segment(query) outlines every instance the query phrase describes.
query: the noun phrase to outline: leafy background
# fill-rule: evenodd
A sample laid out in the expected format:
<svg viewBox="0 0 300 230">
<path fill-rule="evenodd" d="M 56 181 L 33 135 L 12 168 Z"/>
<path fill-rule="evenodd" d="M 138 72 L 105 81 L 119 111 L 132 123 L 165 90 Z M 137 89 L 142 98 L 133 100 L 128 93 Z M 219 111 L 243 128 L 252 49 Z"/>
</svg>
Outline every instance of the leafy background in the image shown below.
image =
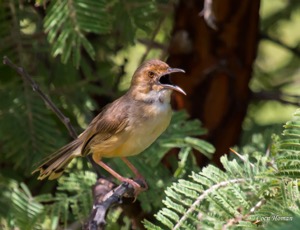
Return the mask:
<svg viewBox="0 0 300 230">
<path fill-rule="evenodd" d="M 300 32 L 298 28 L 300 5 L 297 1 L 272 1 L 262 0 L 260 9 L 261 21 L 259 49 L 250 86 L 253 92 L 268 91 L 258 99 L 251 102 L 243 126 L 242 138 L 236 149 L 243 157 L 232 156 L 222 157 L 223 171 L 212 165 L 202 169 L 198 167 L 193 154 L 195 149 L 210 157 L 215 150 L 210 144 L 195 137 L 206 133 L 199 120 L 188 120 L 188 115 L 183 111 L 175 113 L 170 127 L 151 148 L 131 160 L 147 179 L 151 189 L 139 197 L 141 216 L 147 228 L 173 228 L 180 219 L 184 227 L 194 229 L 200 226 L 204 229 L 245 227 L 274 229 L 274 225 L 298 229 L 299 223 L 299 111 L 292 120 L 292 115 L 299 104 L 299 48 Z M 120 0 L 26 1 L 0 1 L 0 53 L 26 69 L 42 89 L 71 120 L 79 134 L 104 105 L 123 94 L 129 86 L 131 76 L 135 68 L 145 59 L 155 58 L 166 59 L 173 19 L 174 6 L 178 1 L 150 0 L 141 1 L 133 0 L 124 1 Z M 90 212 L 92 201 L 91 188 L 97 177 L 85 159 L 75 160 L 62 178 L 57 181 L 37 181 L 30 171 L 47 155 L 71 140 L 65 127 L 17 73 L 6 65 L 0 65 L 0 166 L 0 224 L 3 229 L 80 229 Z M 115 207 L 107 217 L 107 229 L 130 229 L 134 225 L 131 217 L 120 207 Z M 274 222 L 263 221 L 263 216 L 293 216 L 293 222 L 278 221 Z M 119 160 L 108 161 L 114 168 L 118 168 L 120 173 L 130 176 Z M 204 192 L 209 191 L 200 205 L 193 205 Z M 221 187 L 217 187 L 221 182 L 240 179 L 240 183 L 226 183 Z M 276 136 L 282 132 L 282 124 L 289 120 L 282 137 Z M 148 46 L 153 40 L 157 46 Z M 175 152 L 168 153 L 171 148 L 176 148 Z M 192 213 L 185 214 L 193 207 Z M 169 158 L 166 164 L 165 155 Z"/>
</svg>

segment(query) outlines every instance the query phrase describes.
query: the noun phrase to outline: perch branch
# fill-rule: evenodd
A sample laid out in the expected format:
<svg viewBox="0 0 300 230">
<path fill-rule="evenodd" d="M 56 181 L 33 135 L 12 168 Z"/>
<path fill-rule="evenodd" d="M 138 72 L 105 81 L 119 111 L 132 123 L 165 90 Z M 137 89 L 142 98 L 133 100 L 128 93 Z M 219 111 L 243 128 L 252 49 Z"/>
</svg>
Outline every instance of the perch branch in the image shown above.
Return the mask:
<svg viewBox="0 0 300 230">
<path fill-rule="evenodd" d="M 93 190 L 94 202 L 92 211 L 88 220 L 84 225 L 83 230 L 94 230 L 103 229 L 106 223 L 105 218 L 109 208 L 117 204 L 121 204 L 123 202 L 122 199 L 123 197 L 130 198 L 134 198 L 134 188 L 128 183 L 123 183 L 114 189 L 113 188 L 114 184 L 103 179 L 99 179 L 96 184 Z"/>
<path fill-rule="evenodd" d="M 134 193 L 134 188 L 128 183 L 124 182 L 116 188 L 117 189 L 112 190 L 112 186 L 108 186 L 110 182 L 100 178 L 93 188 L 94 198 L 94 202 L 93 209 L 91 213 L 90 217 L 86 223 L 84 229 L 89 230 L 97 230 L 97 226 L 103 227 L 105 223 L 105 218 L 108 211 L 111 206 L 116 204 L 121 203 L 123 198 L 135 198 Z M 23 78 L 31 85 L 33 91 L 37 92 L 44 101 L 59 118 L 66 127 L 73 138 L 76 139 L 77 135 L 70 121 L 56 106 L 47 95 L 42 92 L 39 86 L 27 72 L 24 68 L 18 66 L 11 61 L 8 57 L 4 56 L 3 59 L 3 63 L 9 66 L 17 72 Z M 93 166 L 96 172 L 97 172 L 95 165 L 89 154 L 88 158 L 90 162 Z M 142 182 L 136 181 L 138 183 L 142 186 L 144 186 Z M 99 198 L 98 193 L 105 194 Z M 106 181 L 106 184 L 103 182 Z"/>
</svg>

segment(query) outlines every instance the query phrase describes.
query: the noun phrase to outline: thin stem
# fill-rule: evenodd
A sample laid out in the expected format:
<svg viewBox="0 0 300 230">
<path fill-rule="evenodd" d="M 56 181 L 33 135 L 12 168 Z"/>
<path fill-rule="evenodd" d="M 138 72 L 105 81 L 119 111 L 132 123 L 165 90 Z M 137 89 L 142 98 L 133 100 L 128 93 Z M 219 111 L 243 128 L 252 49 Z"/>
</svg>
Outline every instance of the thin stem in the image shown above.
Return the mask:
<svg viewBox="0 0 300 230">
<path fill-rule="evenodd" d="M 41 91 L 39 86 L 27 72 L 23 68 L 18 66 L 11 61 L 8 57 L 4 56 L 3 58 L 3 62 L 4 64 L 9 66 L 15 70 L 24 79 L 30 84 L 33 90 L 34 91 L 38 93 L 39 95 L 43 100 L 58 117 L 68 130 L 71 137 L 75 139 L 77 138 L 77 135 L 75 130 L 71 124 L 70 119 L 63 114 L 56 106 L 51 100 L 48 96 Z"/>
<path fill-rule="evenodd" d="M 233 149 L 231 148 L 229 148 L 231 152 L 238 156 L 244 163 L 248 162 L 248 160 Z M 249 162 L 251 167 L 254 168 L 254 165 L 250 162 Z"/>
</svg>

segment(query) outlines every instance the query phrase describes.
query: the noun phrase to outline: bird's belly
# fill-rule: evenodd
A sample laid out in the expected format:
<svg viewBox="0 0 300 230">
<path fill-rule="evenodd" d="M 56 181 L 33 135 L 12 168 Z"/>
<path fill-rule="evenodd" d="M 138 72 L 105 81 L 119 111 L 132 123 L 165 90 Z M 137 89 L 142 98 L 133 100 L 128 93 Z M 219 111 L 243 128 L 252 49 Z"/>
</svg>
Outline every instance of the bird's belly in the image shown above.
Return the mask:
<svg viewBox="0 0 300 230">
<path fill-rule="evenodd" d="M 170 122 L 172 113 L 170 108 L 167 110 L 159 113 L 159 116 L 148 117 L 144 119 L 140 119 L 140 122 L 135 122 L 128 127 L 122 132 L 118 135 L 116 135 L 110 140 L 106 140 L 108 141 L 107 145 L 103 145 L 103 143 L 98 146 L 94 146 L 93 153 L 97 155 L 97 158 L 101 158 L 103 157 L 107 158 L 114 157 L 126 157 L 135 155 L 140 153 L 150 146 L 166 129 Z"/>
<path fill-rule="evenodd" d="M 142 125 L 138 128 L 132 131 L 132 133 L 130 134 L 128 139 L 120 146 L 114 152 L 114 156 L 118 156 L 123 157 L 132 156 L 140 153 L 150 146 L 165 130 L 169 124 L 170 119 L 169 121 L 159 122 L 154 122 L 151 124 L 146 125 Z"/>
</svg>

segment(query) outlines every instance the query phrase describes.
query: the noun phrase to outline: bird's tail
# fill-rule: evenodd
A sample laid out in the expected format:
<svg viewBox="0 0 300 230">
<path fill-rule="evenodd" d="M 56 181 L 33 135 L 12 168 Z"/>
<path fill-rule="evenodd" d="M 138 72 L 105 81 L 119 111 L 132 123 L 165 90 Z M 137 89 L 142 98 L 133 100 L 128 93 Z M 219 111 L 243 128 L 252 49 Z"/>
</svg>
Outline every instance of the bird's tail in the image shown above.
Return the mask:
<svg viewBox="0 0 300 230">
<path fill-rule="evenodd" d="M 51 180 L 55 179 L 61 176 L 63 172 L 67 166 L 71 161 L 74 158 L 81 155 L 81 143 L 80 139 L 77 139 L 66 145 L 48 157 L 43 164 L 42 164 L 35 170 L 31 173 L 39 172 L 40 174 L 38 178 L 39 180 L 43 180 L 47 177 L 50 177 L 47 179 Z"/>
</svg>

